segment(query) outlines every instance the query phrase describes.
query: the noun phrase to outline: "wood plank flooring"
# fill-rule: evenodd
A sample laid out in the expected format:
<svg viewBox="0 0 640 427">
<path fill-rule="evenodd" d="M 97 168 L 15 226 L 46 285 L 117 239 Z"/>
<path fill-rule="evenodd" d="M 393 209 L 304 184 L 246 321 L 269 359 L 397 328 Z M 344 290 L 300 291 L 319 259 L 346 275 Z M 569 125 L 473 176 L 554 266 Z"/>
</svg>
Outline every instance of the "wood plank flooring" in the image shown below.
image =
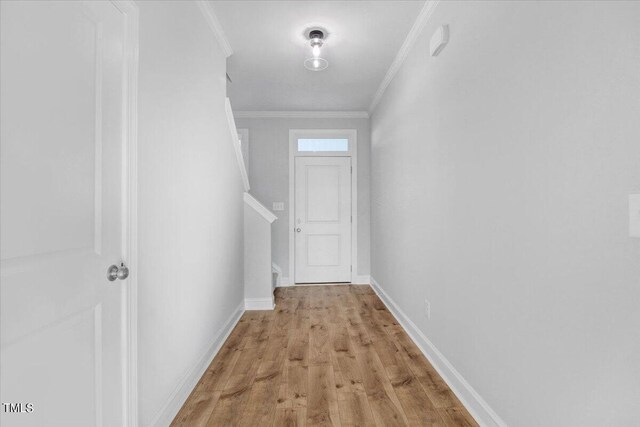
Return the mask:
<svg viewBox="0 0 640 427">
<path fill-rule="evenodd" d="M 346 285 L 342 286 L 307 286 L 280 288 L 276 289 L 276 309 L 272 311 L 246 311 L 174 420 L 172 426 L 439 426 L 477 426 L 477 424 L 369 286 Z"/>
</svg>

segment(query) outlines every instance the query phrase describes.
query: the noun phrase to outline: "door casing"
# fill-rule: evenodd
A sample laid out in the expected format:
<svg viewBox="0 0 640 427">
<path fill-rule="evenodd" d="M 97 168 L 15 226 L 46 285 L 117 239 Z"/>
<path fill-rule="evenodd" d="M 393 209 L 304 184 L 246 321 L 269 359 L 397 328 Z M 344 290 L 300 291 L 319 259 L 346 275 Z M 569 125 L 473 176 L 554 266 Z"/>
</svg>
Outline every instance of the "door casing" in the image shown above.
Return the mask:
<svg viewBox="0 0 640 427">
<path fill-rule="evenodd" d="M 352 169 L 351 178 L 351 210 L 353 218 L 351 229 L 351 263 L 352 267 L 351 276 L 351 283 L 356 283 L 358 267 L 357 263 L 358 255 L 357 235 L 358 231 L 358 215 L 357 202 L 358 198 L 357 187 L 358 166 L 357 159 L 357 129 L 290 129 L 289 134 L 289 201 L 288 205 L 289 225 L 289 279 L 291 284 L 295 284 L 295 177 L 295 158 L 308 156 L 323 157 L 350 157 Z M 349 152 L 297 152 L 297 138 L 349 138 Z"/>
<path fill-rule="evenodd" d="M 128 427 L 138 427 L 138 378 L 137 374 L 138 358 L 138 337 L 137 333 L 138 315 L 138 225 L 138 163 L 137 159 L 138 145 L 137 135 L 138 111 L 137 97 L 138 93 L 139 49 L 139 8 L 134 0 L 110 0 L 125 16 L 125 68 L 123 72 L 126 92 L 124 96 L 125 110 L 123 137 L 125 141 L 123 153 L 124 172 L 123 187 L 124 201 L 122 210 L 124 247 L 123 258 L 130 268 L 130 274 L 128 278 L 129 286 L 124 289 L 123 330 L 124 340 L 122 354 L 125 372 L 123 396 L 124 420 Z"/>
</svg>

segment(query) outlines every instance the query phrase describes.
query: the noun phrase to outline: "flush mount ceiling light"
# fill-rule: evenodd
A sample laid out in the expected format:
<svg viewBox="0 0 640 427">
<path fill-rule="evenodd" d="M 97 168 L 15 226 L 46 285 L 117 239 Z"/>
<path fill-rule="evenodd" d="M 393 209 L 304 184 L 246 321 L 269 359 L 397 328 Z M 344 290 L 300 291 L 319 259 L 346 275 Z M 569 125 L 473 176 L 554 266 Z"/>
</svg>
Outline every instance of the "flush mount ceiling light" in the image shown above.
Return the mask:
<svg viewBox="0 0 640 427">
<path fill-rule="evenodd" d="M 304 61 L 304 65 L 308 70 L 315 71 L 321 71 L 327 68 L 328 66 L 328 61 L 322 58 L 309 58 Z"/>
<path fill-rule="evenodd" d="M 318 29 L 312 29 L 308 34 L 308 38 L 312 51 L 312 57 L 305 60 L 304 63 L 305 68 L 312 71 L 320 71 L 326 69 L 328 66 L 328 62 L 324 59 L 320 57 L 322 47 L 324 43 L 325 35 L 325 31 Z"/>
</svg>

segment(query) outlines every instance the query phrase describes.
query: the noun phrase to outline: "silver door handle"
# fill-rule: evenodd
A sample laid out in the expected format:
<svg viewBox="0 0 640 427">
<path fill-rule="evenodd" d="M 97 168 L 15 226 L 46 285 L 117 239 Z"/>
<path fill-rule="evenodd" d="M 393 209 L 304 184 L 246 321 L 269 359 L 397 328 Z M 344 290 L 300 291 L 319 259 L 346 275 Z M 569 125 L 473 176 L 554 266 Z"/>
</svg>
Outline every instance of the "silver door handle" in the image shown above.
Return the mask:
<svg viewBox="0 0 640 427">
<path fill-rule="evenodd" d="M 129 270 L 127 266 L 122 262 L 120 266 L 114 265 L 116 264 L 110 266 L 107 271 L 107 279 L 110 281 L 115 281 L 116 279 L 125 280 L 129 275 Z"/>
<path fill-rule="evenodd" d="M 296 228 L 296 232 L 299 232 L 297 233 L 301 232 L 301 228 Z"/>
</svg>

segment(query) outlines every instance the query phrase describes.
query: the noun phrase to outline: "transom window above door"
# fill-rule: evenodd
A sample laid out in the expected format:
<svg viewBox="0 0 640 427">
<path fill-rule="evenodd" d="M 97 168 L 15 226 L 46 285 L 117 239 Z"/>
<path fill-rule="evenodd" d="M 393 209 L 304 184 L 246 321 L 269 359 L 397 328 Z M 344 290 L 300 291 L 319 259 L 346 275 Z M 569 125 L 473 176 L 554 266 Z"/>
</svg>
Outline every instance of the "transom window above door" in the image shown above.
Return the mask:
<svg viewBox="0 0 640 427">
<path fill-rule="evenodd" d="M 298 152 L 349 152 L 349 138 L 298 138 L 297 143 L 297 148 Z"/>
</svg>

